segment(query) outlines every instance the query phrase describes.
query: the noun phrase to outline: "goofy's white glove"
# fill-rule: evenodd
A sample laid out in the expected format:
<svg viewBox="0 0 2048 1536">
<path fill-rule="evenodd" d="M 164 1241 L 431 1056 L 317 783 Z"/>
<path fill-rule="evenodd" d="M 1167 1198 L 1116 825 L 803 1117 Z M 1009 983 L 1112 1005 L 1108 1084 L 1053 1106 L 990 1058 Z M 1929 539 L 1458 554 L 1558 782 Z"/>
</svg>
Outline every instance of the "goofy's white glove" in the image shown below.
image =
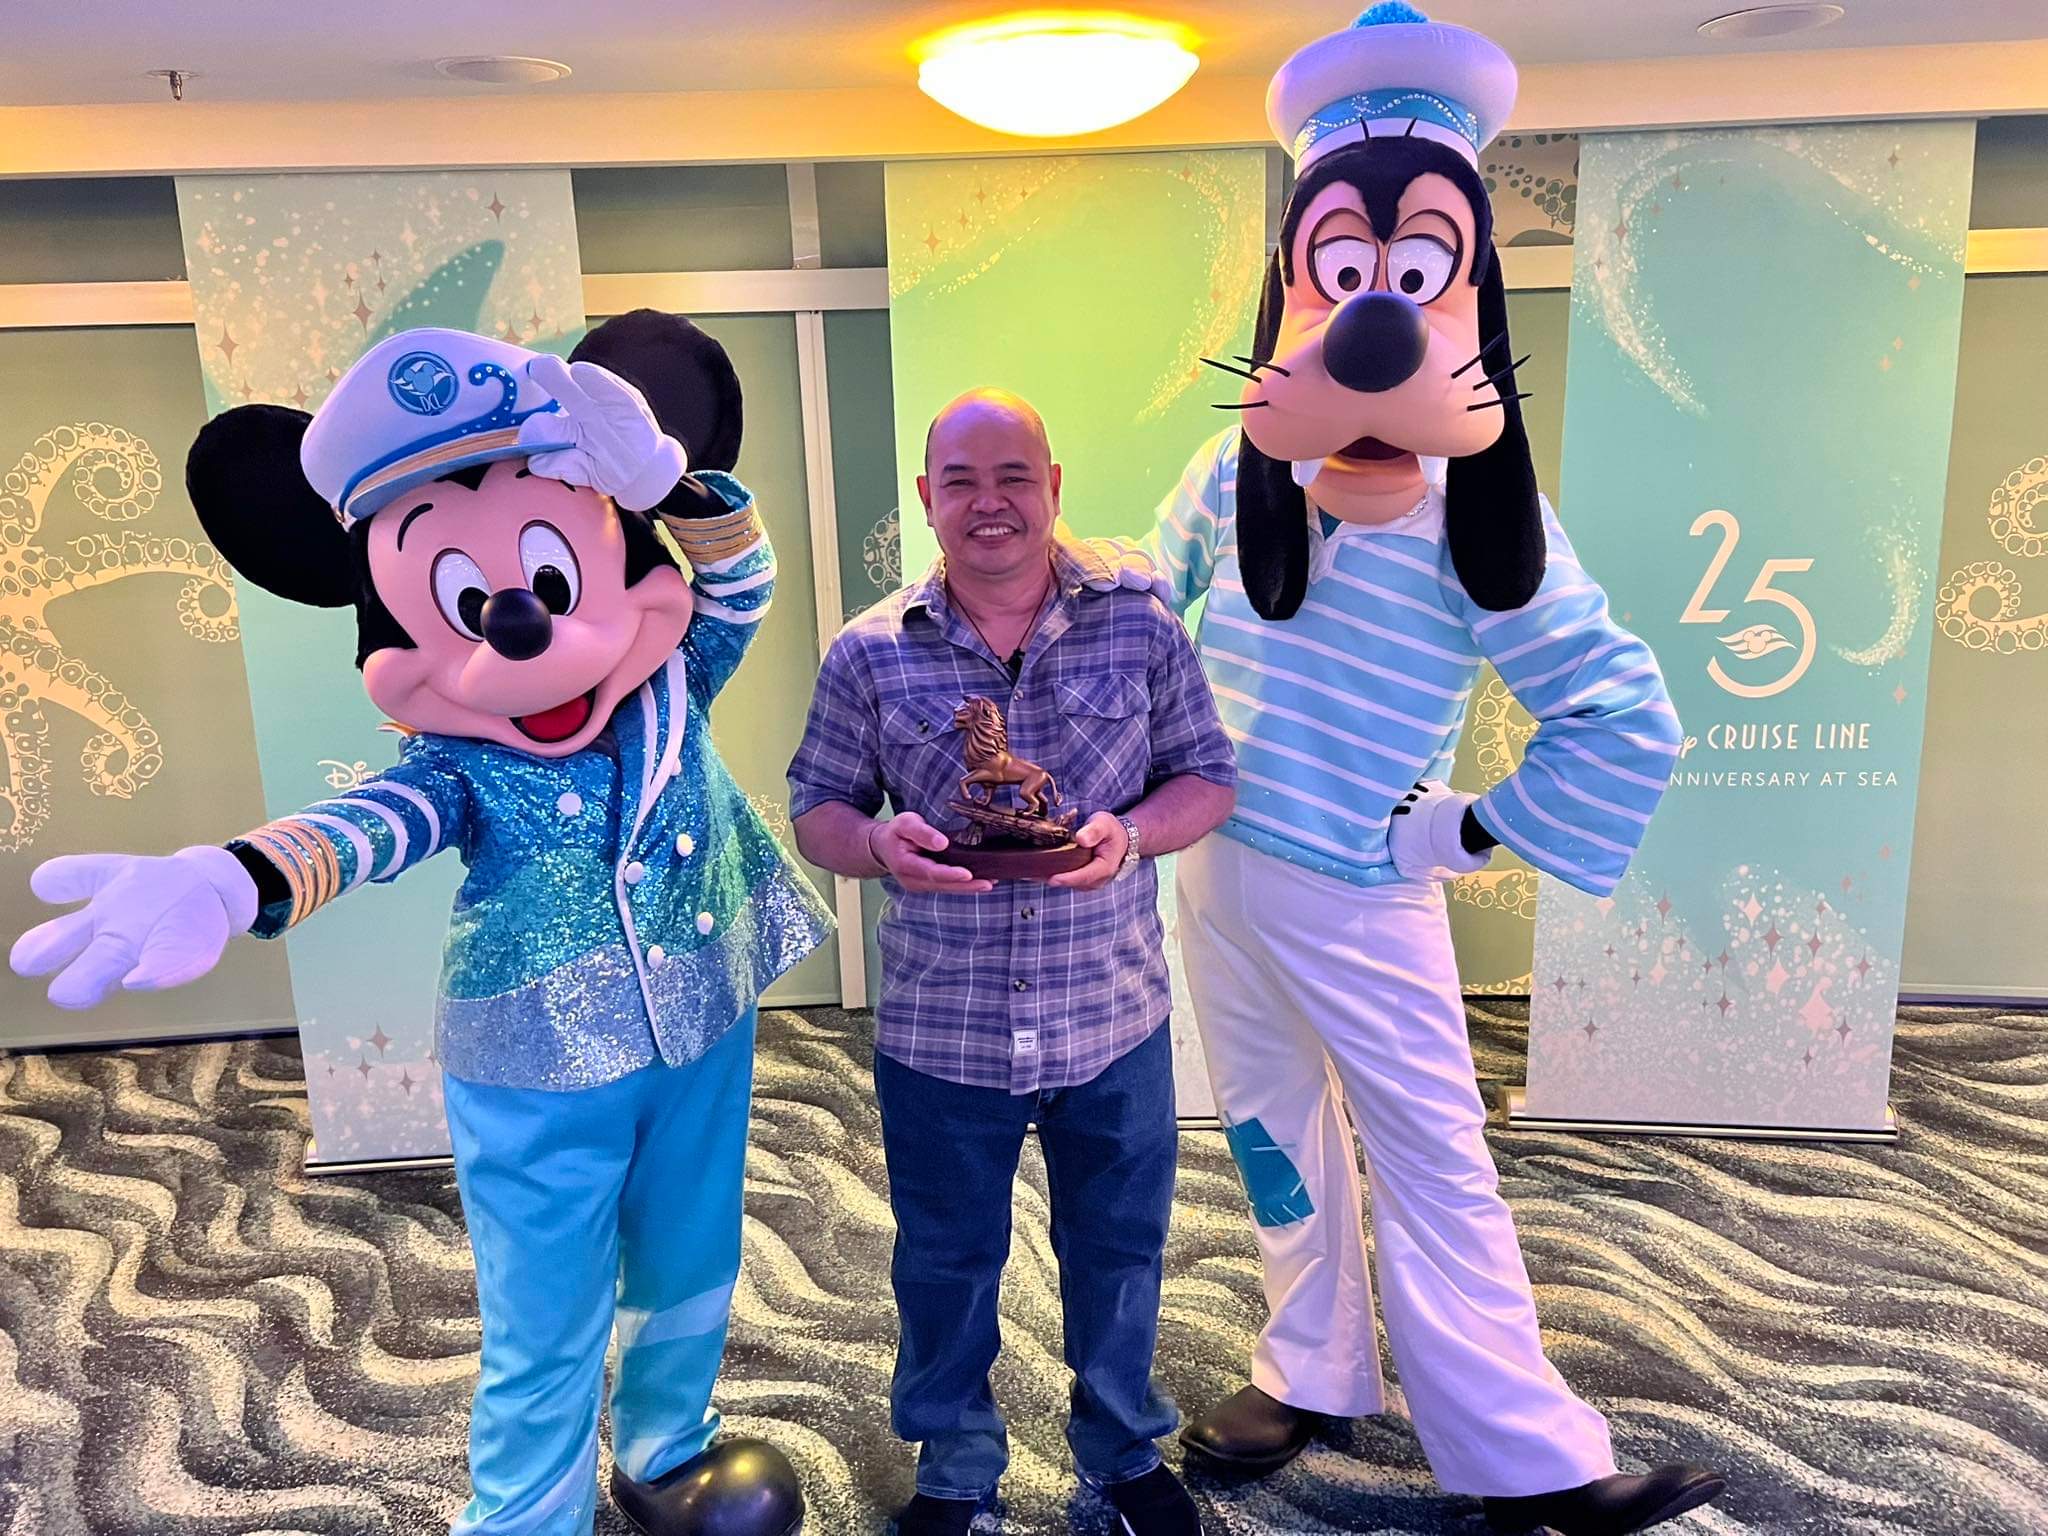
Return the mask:
<svg viewBox="0 0 2048 1536">
<path fill-rule="evenodd" d="M 58 1008 L 81 1009 L 96 1006 L 118 985 L 130 990 L 160 990 L 192 982 L 213 969 L 232 936 L 249 930 L 260 907 L 256 883 L 232 852 L 219 846 L 197 846 L 166 857 L 105 854 L 56 857 L 40 865 L 31 876 L 31 891 L 47 903 L 86 901 L 87 906 L 29 930 L 13 945 L 9 964 L 24 978 L 62 971 L 48 987 L 48 997 Z"/>
<path fill-rule="evenodd" d="M 552 395 L 561 409 L 529 416 L 520 428 L 520 445 L 530 450 L 530 469 L 536 475 L 598 490 L 629 511 L 647 511 L 671 492 L 688 466 L 684 445 L 664 432 L 638 389 L 609 370 L 588 362 L 569 363 L 547 354 L 528 365 L 529 378 Z"/>
<path fill-rule="evenodd" d="M 1084 582 L 1091 590 L 1104 591 L 1120 588 L 1149 591 L 1162 602 L 1171 602 L 1174 590 L 1166 572 L 1143 553 L 1135 541 L 1119 538 L 1092 537 L 1080 541 L 1086 548 L 1096 572 Z"/>
<path fill-rule="evenodd" d="M 1484 868 L 1490 860 L 1491 848 L 1475 854 L 1464 849 L 1461 829 L 1467 809 L 1478 797 L 1454 790 L 1439 781 L 1423 781 L 1392 811 L 1388 840 L 1389 853 L 1400 875 L 1410 880 L 1446 880 Z"/>
</svg>

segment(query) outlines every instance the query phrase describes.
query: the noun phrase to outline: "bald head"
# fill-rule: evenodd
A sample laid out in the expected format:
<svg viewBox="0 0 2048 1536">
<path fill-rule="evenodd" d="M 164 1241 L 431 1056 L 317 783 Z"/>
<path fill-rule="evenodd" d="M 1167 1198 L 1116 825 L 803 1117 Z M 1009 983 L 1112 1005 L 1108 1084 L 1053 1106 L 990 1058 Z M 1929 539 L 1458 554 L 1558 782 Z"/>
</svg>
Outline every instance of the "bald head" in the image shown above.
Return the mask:
<svg viewBox="0 0 2048 1536">
<path fill-rule="evenodd" d="M 947 562 L 949 582 L 979 583 L 983 594 L 999 594 L 1014 582 L 1019 592 L 1043 586 L 1059 508 L 1060 468 L 1052 459 L 1043 419 L 1029 403 L 1007 390 L 976 389 L 954 399 L 935 416 L 927 435 L 925 473 L 918 477 L 918 491 Z"/>
<path fill-rule="evenodd" d="M 1050 464 L 1052 459 L 1048 434 L 1042 418 L 1036 409 L 1019 395 L 1004 389 L 988 387 L 968 391 L 958 396 L 939 411 L 928 428 L 925 450 L 925 468 L 928 475 L 933 472 L 932 446 L 945 434 L 941 431 L 957 423 L 963 425 L 975 422 L 1004 423 L 1025 429 L 1035 438 L 1041 466 Z"/>
</svg>

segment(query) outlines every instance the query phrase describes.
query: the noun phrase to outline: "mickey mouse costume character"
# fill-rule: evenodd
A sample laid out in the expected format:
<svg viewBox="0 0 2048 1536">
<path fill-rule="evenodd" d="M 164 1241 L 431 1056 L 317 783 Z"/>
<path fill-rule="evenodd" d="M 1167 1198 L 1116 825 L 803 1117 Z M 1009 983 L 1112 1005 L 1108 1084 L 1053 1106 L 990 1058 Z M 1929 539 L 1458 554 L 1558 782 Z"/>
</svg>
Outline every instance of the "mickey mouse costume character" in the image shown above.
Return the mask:
<svg viewBox="0 0 2048 1536">
<path fill-rule="evenodd" d="M 1223 1470 L 1257 1474 L 1286 1464 L 1325 1419 L 1383 1409 L 1352 1127 L 1365 1144 L 1386 1329 L 1418 1436 L 1442 1485 L 1481 1498 L 1495 1530 L 1552 1527 L 1568 1536 L 1632 1531 L 1673 1517 L 1719 1494 L 1719 1476 L 1683 1465 L 1617 1476 L 1607 1423 L 1548 1364 L 1512 1220 L 1487 1151 L 1441 881 L 1484 866 L 1498 842 L 1578 888 L 1605 895 L 1621 876 L 1668 781 L 1682 737 L 1653 655 L 1620 627 L 1538 491 L 1518 404 L 1503 285 L 1477 153 L 1510 112 L 1517 79 L 1510 59 L 1486 38 L 1390 3 L 1294 54 L 1271 85 L 1267 115 L 1298 169 L 1265 285 L 1235 428 L 1200 449 L 1147 541 L 1183 609 L 1207 594 L 1197 642 L 1241 766 L 1234 817 L 1179 860 L 1180 941 L 1213 1087 L 1254 1210 L 1270 1312 L 1246 1387 L 1183 1432 L 1190 1453 Z M 1482 658 L 1539 721 L 1520 770 L 1477 800 L 1444 785 Z"/>
<path fill-rule="evenodd" d="M 757 995 L 829 932 L 824 905 L 727 774 L 705 721 L 766 613 L 776 570 L 751 494 L 730 474 L 742 434 L 740 384 L 719 344 L 680 318 L 643 310 L 600 325 L 569 362 L 459 331 L 414 330 L 377 345 L 349 370 L 316 416 L 263 404 L 228 411 L 203 429 L 188 459 L 188 487 L 204 529 L 239 574 L 289 601 L 356 609 L 364 687 L 409 736 L 398 764 L 353 789 L 217 847 L 52 859 L 34 873 L 39 897 L 89 904 L 25 934 L 11 954 L 21 974 L 59 973 L 48 992 L 59 1006 L 90 1007 L 114 988 L 168 988 L 207 972 L 236 932 L 274 938 L 365 881 L 387 881 L 446 847 L 467 866 L 447 941 L 436 1034 L 458 1182 L 475 1257 L 484 1340 L 471 1429 L 472 1499 L 453 1530 L 483 1536 L 584 1536 L 594 1524 L 600 1388 L 614 1320 L 620 1347 L 612 1394 L 614 1500 L 635 1528 L 659 1536 L 789 1536 L 805 1511 L 793 1468 L 772 1445 L 717 1436 L 711 1402 L 737 1270 Z M 657 520 L 690 562 L 690 582 L 656 533 Z"/>
</svg>

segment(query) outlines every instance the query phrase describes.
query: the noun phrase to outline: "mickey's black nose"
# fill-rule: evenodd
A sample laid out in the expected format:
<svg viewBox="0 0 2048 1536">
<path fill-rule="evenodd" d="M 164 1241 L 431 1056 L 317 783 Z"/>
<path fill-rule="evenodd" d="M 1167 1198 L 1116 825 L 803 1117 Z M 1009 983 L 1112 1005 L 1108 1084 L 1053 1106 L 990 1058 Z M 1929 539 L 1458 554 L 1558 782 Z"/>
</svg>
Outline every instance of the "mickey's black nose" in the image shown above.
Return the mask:
<svg viewBox="0 0 2048 1536">
<path fill-rule="evenodd" d="M 1421 367 L 1427 347 L 1428 327 L 1421 308 L 1403 295 L 1371 291 L 1345 301 L 1325 329 L 1322 347 L 1325 367 L 1331 378 L 1346 388 L 1362 392 L 1379 392 L 1391 389 L 1414 375 Z"/>
<path fill-rule="evenodd" d="M 552 639 L 552 616 L 540 598 L 527 588 L 511 588 L 496 592 L 484 603 L 481 614 L 481 628 L 485 641 L 502 656 L 515 661 L 531 660 L 546 650 Z"/>
</svg>

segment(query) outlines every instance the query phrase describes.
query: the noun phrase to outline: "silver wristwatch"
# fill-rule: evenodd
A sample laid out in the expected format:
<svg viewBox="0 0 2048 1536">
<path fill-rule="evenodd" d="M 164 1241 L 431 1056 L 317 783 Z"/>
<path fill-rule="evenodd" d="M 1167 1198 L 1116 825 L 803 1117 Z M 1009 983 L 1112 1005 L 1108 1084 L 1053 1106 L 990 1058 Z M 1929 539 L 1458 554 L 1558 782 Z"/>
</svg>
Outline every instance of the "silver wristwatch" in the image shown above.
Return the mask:
<svg viewBox="0 0 2048 1536">
<path fill-rule="evenodd" d="M 1128 816 L 1119 815 L 1117 818 L 1126 833 L 1127 843 L 1122 862 L 1117 871 L 1115 878 L 1120 878 L 1136 866 L 1140 857 L 1140 832 L 1134 821 Z"/>
</svg>

